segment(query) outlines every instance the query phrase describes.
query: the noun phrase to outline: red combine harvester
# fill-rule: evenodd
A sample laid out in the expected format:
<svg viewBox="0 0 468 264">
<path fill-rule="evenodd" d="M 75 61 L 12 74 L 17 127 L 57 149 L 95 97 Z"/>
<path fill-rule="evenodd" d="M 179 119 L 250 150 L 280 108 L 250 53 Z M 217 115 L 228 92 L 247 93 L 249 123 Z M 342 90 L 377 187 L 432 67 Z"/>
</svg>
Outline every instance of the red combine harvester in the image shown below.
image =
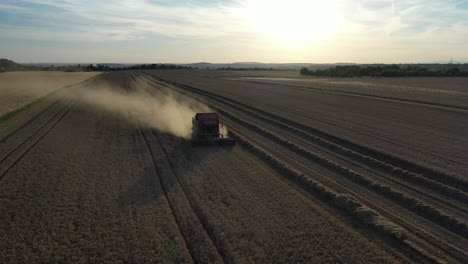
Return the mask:
<svg viewBox="0 0 468 264">
<path fill-rule="evenodd" d="M 221 132 L 221 130 L 224 130 L 222 125 L 220 125 L 218 115 L 217 113 L 196 113 L 195 117 L 192 120 L 192 143 L 195 145 L 207 145 L 214 144 L 225 145 L 223 144 L 235 145 L 235 140 L 231 138 L 227 138 L 226 135 Z"/>
</svg>

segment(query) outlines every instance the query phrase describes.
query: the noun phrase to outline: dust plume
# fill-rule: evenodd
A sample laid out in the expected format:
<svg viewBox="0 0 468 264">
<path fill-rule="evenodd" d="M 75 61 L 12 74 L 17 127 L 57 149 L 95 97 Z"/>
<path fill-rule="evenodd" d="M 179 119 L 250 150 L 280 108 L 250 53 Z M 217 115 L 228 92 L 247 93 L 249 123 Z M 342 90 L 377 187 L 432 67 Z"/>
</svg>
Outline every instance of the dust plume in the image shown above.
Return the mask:
<svg viewBox="0 0 468 264">
<path fill-rule="evenodd" d="M 84 103 L 89 104 L 103 110 L 119 114 L 129 119 L 130 122 L 138 120 L 143 125 L 147 126 L 185 138 L 190 138 L 192 131 L 192 118 L 196 112 L 210 112 L 209 107 L 194 100 L 177 96 L 166 88 L 154 89 L 150 93 L 146 90 L 140 88 L 127 92 L 124 90 L 118 90 L 114 87 L 102 83 L 97 85 L 92 84 L 74 89 L 70 90 L 67 94 L 71 99 Z"/>
</svg>

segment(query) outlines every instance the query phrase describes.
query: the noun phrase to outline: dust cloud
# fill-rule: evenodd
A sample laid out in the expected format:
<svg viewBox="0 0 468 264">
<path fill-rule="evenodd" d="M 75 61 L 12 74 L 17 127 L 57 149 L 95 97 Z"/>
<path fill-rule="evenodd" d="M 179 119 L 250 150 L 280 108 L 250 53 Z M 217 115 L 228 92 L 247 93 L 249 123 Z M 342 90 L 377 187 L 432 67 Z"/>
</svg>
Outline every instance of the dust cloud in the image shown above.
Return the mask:
<svg viewBox="0 0 468 264">
<path fill-rule="evenodd" d="M 155 89 L 154 93 L 149 93 L 141 89 L 127 92 L 115 89 L 108 85 L 100 84 L 78 87 L 67 92 L 67 96 L 74 100 L 82 103 L 89 104 L 103 110 L 118 114 L 128 119 L 129 122 L 139 121 L 143 125 L 181 137 L 186 138 L 190 138 L 192 131 L 192 119 L 196 112 L 208 112 L 212 111 L 208 106 L 188 98 L 182 98 L 177 96 L 169 90 L 159 91 Z"/>
</svg>

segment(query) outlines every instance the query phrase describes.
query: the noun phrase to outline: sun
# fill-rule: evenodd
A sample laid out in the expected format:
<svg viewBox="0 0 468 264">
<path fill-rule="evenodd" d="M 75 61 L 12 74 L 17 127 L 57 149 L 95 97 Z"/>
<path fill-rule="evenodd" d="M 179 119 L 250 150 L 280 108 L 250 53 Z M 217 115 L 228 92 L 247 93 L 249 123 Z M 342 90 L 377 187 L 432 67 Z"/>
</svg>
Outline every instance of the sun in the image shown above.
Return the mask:
<svg viewBox="0 0 468 264">
<path fill-rule="evenodd" d="M 341 26 L 341 20 L 338 11 L 336 1 L 332 0 L 328 1 L 308 0 L 288 0 L 284 1 L 278 0 L 248 0 L 247 5 L 248 21 L 255 31 L 269 36 L 279 41 L 293 45 L 304 45 L 319 41 L 327 36 L 336 32 Z"/>
</svg>

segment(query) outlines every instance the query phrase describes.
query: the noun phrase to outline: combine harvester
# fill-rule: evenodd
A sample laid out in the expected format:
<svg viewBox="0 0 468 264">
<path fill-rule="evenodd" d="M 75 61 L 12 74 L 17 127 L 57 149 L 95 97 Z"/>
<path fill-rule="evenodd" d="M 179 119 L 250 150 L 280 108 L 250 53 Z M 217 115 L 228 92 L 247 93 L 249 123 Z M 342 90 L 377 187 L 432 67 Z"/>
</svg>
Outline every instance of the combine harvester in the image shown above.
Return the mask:
<svg viewBox="0 0 468 264">
<path fill-rule="evenodd" d="M 220 130 L 225 130 L 219 122 L 219 118 L 217 113 L 196 113 L 195 117 L 192 120 L 192 145 L 215 145 L 213 144 L 221 145 L 235 145 L 235 140 L 231 138 L 226 137 L 226 132 L 223 134 Z"/>
</svg>

